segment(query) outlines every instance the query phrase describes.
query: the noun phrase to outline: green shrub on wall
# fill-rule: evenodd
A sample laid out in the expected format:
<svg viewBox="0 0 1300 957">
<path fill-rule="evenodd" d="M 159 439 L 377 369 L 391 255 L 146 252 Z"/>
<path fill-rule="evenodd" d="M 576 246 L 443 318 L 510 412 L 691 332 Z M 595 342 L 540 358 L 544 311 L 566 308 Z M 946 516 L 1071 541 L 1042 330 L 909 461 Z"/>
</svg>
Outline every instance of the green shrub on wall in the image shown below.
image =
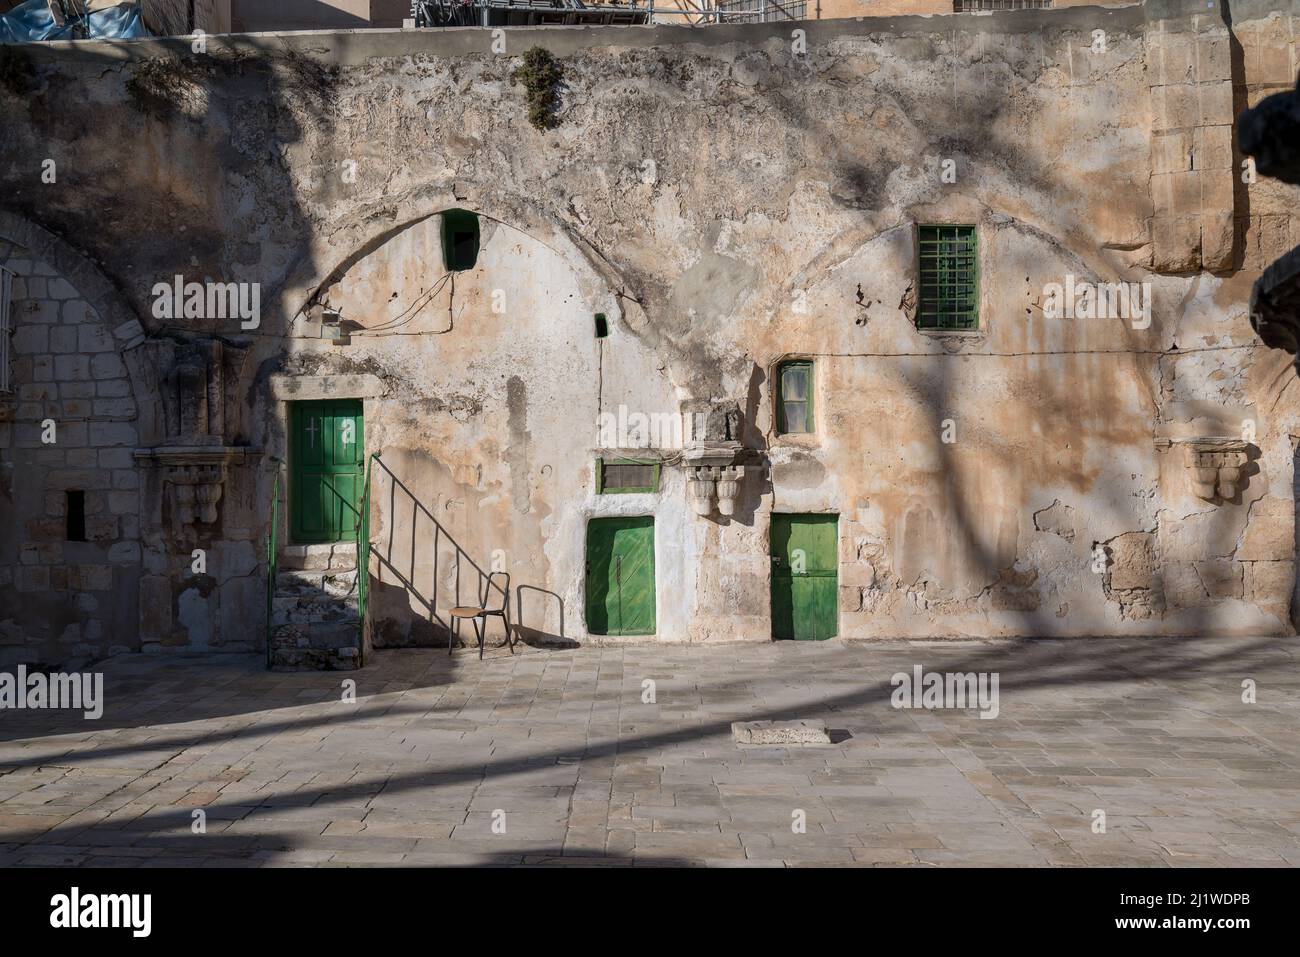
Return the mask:
<svg viewBox="0 0 1300 957">
<path fill-rule="evenodd" d="M 534 46 L 523 53 L 523 63 L 511 73 L 511 86 L 518 82 L 522 83 L 526 92 L 529 110 L 529 120 L 534 129 L 543 130 L 556 127 L 555 112 L 559 104 L 559 88 L 563 79 L 563 68 L 549 51 L 539 46 Z"/>
</svg>

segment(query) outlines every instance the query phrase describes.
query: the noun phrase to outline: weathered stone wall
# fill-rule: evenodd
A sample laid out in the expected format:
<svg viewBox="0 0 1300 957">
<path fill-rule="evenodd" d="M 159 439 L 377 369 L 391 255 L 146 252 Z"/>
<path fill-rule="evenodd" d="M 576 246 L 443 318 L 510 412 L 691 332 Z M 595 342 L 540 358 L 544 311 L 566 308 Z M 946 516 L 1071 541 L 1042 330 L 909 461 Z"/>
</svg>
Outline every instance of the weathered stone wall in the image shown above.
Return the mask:
<svg viewBox="0 0 1300 957">
<path fill-rule="evenodd" d="M 0 495 L 0 582 L 0 664 L 22 661 L 53 663 L 139 647 L 136 617 L 140 559 L 139 478 L 132 452 L 137 444 L 136 402 L 120 351 L 141 328 L 133 321 L 115 330 L 87 298 L 92 291 L 76 288 L 77 272 L 61 273 L 59 265 L 76 265 L 75 256 L 52 238 L 0 214 L 0 266 L 14 274 L 11 296 L 13 397 L 0 398 L 0 440 L 5 494 Z M 66 541 L 67 490 L 84 492 L 85 541 Z"/>
<path fill-rule="evenodd" d="M 286 456 L 285 398 L 333 387 L 366 397 L 366 449 L 382 453 L 376 470 L 374 640 L 380 645 L 440 640 L 447 607 L 472 595 L 479 567 L 512 572 L 527 634 L 583 641 L 584 523 L 597 514 L 656 515 L 659 641 L 765 640 L 770 636 L 768 532 L 772 512 L 821 511 L 840 515 L 840 634 L 860 638 L 891 635 L 1114 634 L 1287 631 L 1294 578 L 1293 438 L 1299 406 L 1287 358 L 1258 347 L 1245 316 L 1250 282 L 1274 250 L 1296 240 L 1295 190 L 1241 180 L 1229 129 L 1237 108 L 1280 86 L 1296 40 L 1287 17 L 1241 10 L 1230 33 L 1218 11 L 1198 3 L 807 24 L 807 53 L 795 52 L 785 26 L 509 31 L 504 57 L 479 30 L 298 37 L 265 48 L 257 37 L 214 41 L 207 59 L 169 42 L 32 51 L 40 94 L 7 98 L 0 165 L 10 211 L 72 240 L 110 280 L 121 308 L 157 337 L 168 324 L 152 318 L 151 285 L 175 275 L 262 283 L 261 327 L 186 319 L 184 334 L 216 333 L 246 345 L 236 440 L 258 450 L 251 465 L 232 464 L 214 547 L 261 548 L 274 476 Z M 674 415 L 731 401 L 741 408 L 751 469 L 732 519 L 695 517 L 685 499 L 685 473 L 669 447 L 658 495 L 596 495 L 597 414 L 613 410 Z M 171 609 L 140 638 L 177 647 L 256 643 L 264 623 L 248 561 L 202 592 L 202 609 L 181 614 L 181 595 L 197 587 L 176 564 L 189 552 L 158 531 L 148 608 Z M 980 227 L 980 330 L 972 335 L 924 334 L 914 324 L 917 222 L 968 222 Z M 1152 283 L 1150 327 L 1114 319 L 1054 319 L 1044 313 L 1044 286 L 1066 278 Z M 555 52 L 567 71 L 558 128 L 544 133 L 528 126 L 523 93 L 508 80 L 518 53 L 538 42 Z M 1243 489 L 1224 501 L 1192 494 L 1188 438 L 1252 436 Z M 816 362 L 818 433 L 780 437 L 773 427 L 772 370 L 789 355 Z M 452 206 L 480 211 L 486 224 L 480 264 L 441 286 L 435 215 Z M 313 302 L 356 323 L 345 347 L 323 341 Z M 40 157 L 61 159 L 59 188 L 39 183 Z M 54 86 L 66 91 L 58 111 L 39 107 Z M 595 338 L 593 313 L 609 316 L 611 336 Z"/>
</svg>

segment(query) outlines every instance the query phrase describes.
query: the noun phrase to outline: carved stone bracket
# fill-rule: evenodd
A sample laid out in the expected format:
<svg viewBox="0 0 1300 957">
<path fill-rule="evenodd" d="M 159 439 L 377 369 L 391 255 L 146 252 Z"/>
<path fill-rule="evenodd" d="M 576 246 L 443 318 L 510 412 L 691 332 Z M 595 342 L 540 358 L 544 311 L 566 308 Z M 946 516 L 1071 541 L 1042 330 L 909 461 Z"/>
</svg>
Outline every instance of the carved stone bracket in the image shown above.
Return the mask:
<svg viewBox="0 0 1300 957">
<path fill-rule="evenodd" d="M 734 514 L 746 466 L 735 463 L 741 451 L 740 442 L 725 443 L 699 443 L 684 451 L 684 461 L 691 473 L 687 483 L 687 495 L 696 514 L 706 516 L 713 512 L 716 500 L 717 511 L 724 517 Z"/>
<path fill-rule="evenodd" d="M 1234 498 L 1243 485 L 1242 470 L 1248 461 L 1250 444 L 1243 439 L 1216 437 L 1195 437 L 1170 440 L 1169 444 L 1184 446 L 1186 463 L 1194 495 L 1206 501 Z"/>
<path fill-rule="evenodd" d="M 232 444 L 231 439 L 240 432 L 237 420 L 240 406 L 237 388 L 248 351 L 248 345 L 211 337 L 198 337 L 177 333 L 145 343 L 141 360 L 158 391 L 162 415 L 151 435 L 143 436 L 145 442 L 158 442 L 154 447 L 136 449 L 135 458 L 159 468 L 174 534 L 190 539 L 199 526 L 216 523 L 229 465 L 253 453 L 250 447 Z"/>
<path fill-rule="evenodd" d="M 692 410 L 693 425 L 690 445 L 683 451 L 683 462 L 688 469 L 687 494 L 695 514 L 708 517 L 715 509 L 724 517 L 734 514 L 746 466 L 738 463 L 744 451 L 739 438 L 743 418 L 736 402 L 724 401 L 706 404 L 703 408 Z"/>
<path fill-rule="evenodd" d="M 161 468 L 174 520 L 184 530 L 193 530 L 197 524 L 212 524 L 218 519 L 218 503 L 222 496 L 228 463 L 241 462 L 256 451 L 246 447 L 200 446 L 170 447 L 136 449 L 134 458 Z"/>
</svg>

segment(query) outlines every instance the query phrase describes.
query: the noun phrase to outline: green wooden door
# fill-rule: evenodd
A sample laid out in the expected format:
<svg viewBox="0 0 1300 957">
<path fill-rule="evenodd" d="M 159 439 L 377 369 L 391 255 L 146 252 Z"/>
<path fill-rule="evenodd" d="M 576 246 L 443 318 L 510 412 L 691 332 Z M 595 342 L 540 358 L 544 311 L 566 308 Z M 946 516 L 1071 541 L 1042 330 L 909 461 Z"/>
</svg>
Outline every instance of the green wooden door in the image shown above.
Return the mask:
<svg viewBox="0 0 1300 957">
<path fill-rule="evenodd" d="M 818 514 L 773 514 L 770 533 L 772 630 L 774 639 L 822 640 L 835 636 L 838 630 L 837 572 L 838 515 Z"/>
<path fill-rule="evenodd" d="M 612 635 L 649 635 L 656 631 L 654 548 L 654 517 L 590 519 L 587 527 L 586 558 L 586 620 L 589 633 Z"/>
<path fill-rule="evenodd" d="M 334 542 L 353 538 L 359 514 L 358 508 L 363 484 L 364 443 L 362 405 L 361 400 L 328 400 L 292 403 L 290 409 L 290 455 L 291 477 L 290 498 L 291 534 L 294 541 L 304 543 Z"/>
</svg>

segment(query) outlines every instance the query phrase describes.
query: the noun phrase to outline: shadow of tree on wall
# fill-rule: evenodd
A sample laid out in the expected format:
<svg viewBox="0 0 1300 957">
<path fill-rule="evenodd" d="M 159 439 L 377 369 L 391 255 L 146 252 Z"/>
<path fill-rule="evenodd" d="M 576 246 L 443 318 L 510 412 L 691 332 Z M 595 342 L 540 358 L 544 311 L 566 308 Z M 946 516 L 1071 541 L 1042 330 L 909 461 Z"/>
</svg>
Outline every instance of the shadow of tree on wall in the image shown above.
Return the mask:
<svg viewBox="0 0 1300 957">
<path fill-rule="evenodd" d="M 225 421 L 227 444 L 266 447 L 265 424 L 251 415 L 261 397 L 259 367 L 277 362 L 293 317 L 275 303 L 287 275 L 284 263 L 311 261 L 309 201 L 284 159 L 283 147 L 313 135 L 331 139 L 339 71 L 299 55 L 268 37 L 228 38 L 203 50 L 188 38 L 24 44 L 20 54 L 32 67 L 27 90 L 0 89 L 0 192 L 4 209 L 54 235 L 98 269 L 114 308 L 95 303 L 110 328 L 138 319 L 148 339 L 119 353 L 131 370 L 139 445 L 151 448 L 164 440 L 158 395 L 141 388 L 155 362 L 147 355 L 151 344 L 176 336 L 212 337 L 252 349 L 253 361 L 244 365 L 244 381 L 225 384 L 243 414 Z M 182 625 L 178 594 L 202 595 L 200 634 L 220 633 L 222 643 L 256 648 L 265 642 L 265 603 L 246 601 L 247 574 L 223 578 L 219 601 L 211 576 L 188 574 L 191 544 L 180 541 L 163 504 L 161 525 L 152 518 L 159 504 L 143 493 L 139 503 L 139 536 L 144 560 L 117 564 L 116 587 L 98 598 L 99 611 L 84 618 L 104 625 L 102 646 L 139 649 L 143 638 L 175 647 L 195 638 L 195 613 Z M 261 326 L 250 334 L 236 317 L 154 317 L 153 286 L 176 277 L 260 285 Z M 230 465 L 217 523 L 197 528 L 204 550 L 229 545 L 223 529 L 236 527 L 261 556 L 270 517 L 271 472 L 255 459 Z M 35 655 L 62 662 L 72 653 L 44 623 L 22 608 L 40 613 L 42 596 L 29 595 L 16 617 Z M 149 567 L 180 570 L 135 606 Z M 31 450 L 15 447 L 6 456 L 23 476 L 44 475 L 44 469 L 28 469 Z M 88 554 L 69 565 L 105 563 L 106 558 Z M 120 421 L 120 417 L 85 414 L 84 421 Z M 129 618 L 132 628 L 114 628 L 115 618 Z M 245 202 L 254 188 L 263 201 Z"/>
<path fill-rule="evenodd" d="M 896 172 L 918 168 L 924 155 L 955 159 L 959 170 L 1002 171 L 994 186 L 970 195 L 985 212 L 1001 213 L 1033 207 L 1029 197 L 1060 197 L 1060 205 L 1082 205 L 1087 184 L 1068 178 L 1049 151 L 1025 149 L 1020 101 L 1040 82 L 1048 61 L 1028 56 L 999 63 L 988 61 L 983 41 L 986 23 L 955 16 L 951 35 L 933 39 L 938 56 L 954 73 L 950 97 L 943 89 L 872 77 L 861 112 L 866 117 L 873 109 L 895 110 L 905 119 L 945 116 L 945 125 L 921 130 L 927 149 L 906 153 L 864 123 L 858 137 L 821 119 L 826 114 L 806 99 L 810 90 L 796 83 L 761 88 L 754 97 L 781 117 L 795 144 L 791 152 L 828 157 L 831 171 L 840 178 L 831 195 L 841 207 L 859 216 L 864 236 L 877 235 L 945 202 L 936 171 L 934 189 L 900 208 L 898 220 L 881 221 L 892 203 L 887 183 Z M 976 349 L 934 350 L 926 369 L 911 373 L 892 370 L 894 392 L 908 395 L 924 408 L 932 428 L 913 437 L 939 465 L 950 493 L 940 505 L 945 537 L 953 554 L 997 589 L 1004 572 L 1015 573 L 1024 558 L 1018 546 L 1009 562 L 982 525 L 981 493 L 1004 477 L 1010 485 L 1032 491 L 1033 481 L 1020 479 L 1033 468 L 1012 445 L 999 451 L 999 476 L 985 469 L 978 458 L 961 454 L 968 438 L 949 445 L 940 440 L 942 420 L 953 417 L 966 433 L 988 415 L 953 381 L 954 362 L 1033 362 L 1034 358 L 1007 359 Z M 1140 332 L 1115 319 L 1113 354 L 1096 356 L 1096 361 L 1114 363 L 1117 376 L 1129 375 L 1142 395 L 1140 414 L 1157 423 L 1164 400 L 1160 393 L 1162 378 L 1172 375 L 1163 363 L 1177 360 L 1179 353 L 1159 351 L 1160 318 L 1150 331 Z M 1083 409 L 1069 376 L 1059 376 L 1036 397 L 1035 414 L 1044 419 L 1075 424 L 1075 443 L 1094 441 L 1094 449 L 1117 441 L 1116 416 L 1128 414 L 1119 401 Z M 1158 532 L 1159 508 L 1153 525 L 1145 528 L 1131 489 L 1102 477 L 1101 495 L 1090 493 L 1083 528 L 1114 528 L 1117 532 Z M 1105 256 L 1105 247 L 1085 222 L 1076 230 L 1048 238 L 1067 261 L 1076 259 L 1103 282 L 1129 278 Z M 1060 633 L 1061 623 L 1050 608 L 1036 606 L 1002 609 L 1018 623 L 1008 633 L 1033 636 Z M 1202 606 L 1181 610 L 1179 631 L 1194 635 L 1216 626 L 1211 601 Z M 1033 531 L 1032 512 L 1053 502 L 1017 501 L 1020 540 Z M 1115 602 L 1108 592 L 1113 556 L 1106 548 L 1105 570 L 1096 575 L 1095 603 Z M 1235 116 L 1242 105 L 1240 43 L 1232 33 Z M 1141 51 L 1143 25 L 1126 23 L 1127 13 L 1107 11 L 1119 30 L 1132 33 Z M 1166 575 L 1156 542 L 1157 563 L 1150 592 L 1161 602 Z M 1159 461 L 1147 439 L 1138 439 L 1145 462 L 1158 473 Z M 1146 132 L 1146 112 L 1119 111 L 1119 116 Z M 1046 459 L 1055 449 L 1042 441 L 1029 454 Z M 1258 466 L 1251 464 L 1243 474 L 1244 481 L 1258 481 Z M 1170 312 L 1163 321 L 1173 326 L 1182 320 L 1182 312 Z M 800 69 L 789 54 L 781 53 L 782 67 Z M 1014 309 L 991 320 L 1017 321 Z M 804 272 L 830 264 L 814 258 Z M 787 290 L 776 290 L 772 297 L 788 300 Z M 1234 269 L 1241 268 L 1241 236 Z M 917 352 L 930 347 L 917 336 Z M 1241 506 L 1241 493 L 1225 507 Z M 1001 74 L 990 78 L 990 63 Z M 1225 3 L 1222 17 L 1231 26 Z M 1251 447 L 1252 463 L 1260 448 Z M 1150 617 L 1159 621 L 1163 607 Z"/>
</svg>

